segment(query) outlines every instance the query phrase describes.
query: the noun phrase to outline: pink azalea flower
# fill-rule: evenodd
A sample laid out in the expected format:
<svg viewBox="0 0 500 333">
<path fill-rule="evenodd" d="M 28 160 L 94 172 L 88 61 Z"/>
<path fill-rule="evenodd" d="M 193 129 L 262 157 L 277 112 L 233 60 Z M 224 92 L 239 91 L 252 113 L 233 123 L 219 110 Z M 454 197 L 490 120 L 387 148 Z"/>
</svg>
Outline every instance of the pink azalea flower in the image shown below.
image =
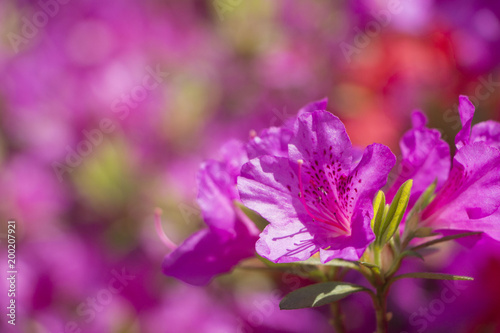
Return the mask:
<svg viewBox="0 0 500 333">
<path fill-rule="evenodd" d="M 459 110 L 463 127 L 456 136 L 455 142 L 458 149 L 454 157 L 449 177 L 441 190 L 437 192 L 436 197 L 422 213 L 422 225 L 438 229 L 465 231 L 481 231 L 495 239 L 500 240 L 500 224 L 498 223 L 500 216 L 498 209 L 500 205 L 500 154 L 498 136 L 500 124 L 492 121 L 478 124 L 471 128 L 471 124 L 475 108 L 466 96 L 460 96 Z"/>
<path fill-rule="evenodd" d="M 354 150 L 342 122 L 336 117 L 325 111 L 319 110 L 302 114 L 295 122 L 294 135 L 288 147 L 288 157 L 264 156 L 253 159 L 243 166 L 238 182 L 241 199 L 246 206 L 258 212 L 270 222 L 261 235 L 256 247 L 258 253 L 271 261 L 281 263 L 305 260 L 319 251 L 322 262 L 326 262 L 334 258 L 357 260 L 374 238 L 369 224 L 373 214 L 372 201 L 377 191 L 385 185 L 388 173 L 395 163 L 395 158 L 388 148 L 379 144 L 373 144 L 366 148 L 360 161 L 353 161 Z"/>
</svg>

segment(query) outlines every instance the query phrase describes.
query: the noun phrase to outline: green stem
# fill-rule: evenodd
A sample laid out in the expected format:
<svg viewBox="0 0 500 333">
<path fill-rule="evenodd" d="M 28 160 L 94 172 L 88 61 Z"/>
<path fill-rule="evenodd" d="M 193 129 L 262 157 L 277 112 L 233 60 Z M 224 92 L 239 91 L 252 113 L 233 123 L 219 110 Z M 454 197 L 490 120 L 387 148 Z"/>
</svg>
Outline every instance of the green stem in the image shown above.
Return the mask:
<svg viewBox="0 0 500 333">
<path fill-rule="evenodd" d="M 468 233 L 464 233 L 455 235 L 447 236 L 432 240 L 421 244 L 412 248 L 410 249 L 414 251 L 424 248 L 429 247 L 436 244 L 450 240 L 469 236 L 478 235 L 482 233 L 483 232 L 466 232 Z"/>
<path fill-rule="evenodd" d="M 377 288 L 377 293 L 375 297 L 373 297 L 374 304 L 376 313 L 376 333 L 387 333 L 388 324 L 387 320 L 386 305 L 386 294 L 384 286 L 380 286 L 382 287 Z"/>
<path fill-rule="evenodd" d="M 382 263 L 383 265 L 382 258 L 382 248 L 375 245 L 374 250 L 374 261 L 378 268 L 372 268 L 371 271 L 374 272 L 375 282 L 376 284 L 373 286 L 379 285 L 385 283 L 385 276 L 383 272 Z"/>
<path fill-rule="evenodd" d="M 381 267 L 381 249 L 377 246 L 375 246 L 374 249 L 374 261 L 377 266 Z"/>
<path fill-rule="evenodd" d="M 373 250 L 375 264 L 380 268 L 380 272 L 377 268 L 377 271 L 372 270 L 374 274 L 374 280 L 372 283 L 376 290 L 376 294 L 372 292 L 371 294 L 373 302 L 376 315 L 376 333 L 387 333 L 387 326 L 388 328 L 386 309 L 386 299 L 389 281 L 386 279 L 386 275 L 382 269 L 382 249 L 376 245 Z"/>
<path fill-rule="evenodd" d="M 336 333 L 346 333 L 346 331 L 344 319 L 339 302 L 334 302 L 330 304 L 331 313 L 332 317 L 331 323 L 334 328 Z"/>
<path fill-rule="evenodd" d="M 341 306 L 339 301 L 330 304 L 331 318 L 331 324 L 335 330 L 336 333 L 346 333 L 345 323 L 344 321 L 344 317 L 341 310 Z M 329 272 L 325 277 L 327 280 L 336 281 L 342 281 L 343 275 L 343 271 L 341 267 L 332 267 Z"/>
<path fill-rule="evenodd" d="M 404 258 L 404 256 L 400 254 L 392 264 L 386 274 L 386 280 L 389 280 L 399 269 L 402 263 L 402 261 Z"/>
</svg>

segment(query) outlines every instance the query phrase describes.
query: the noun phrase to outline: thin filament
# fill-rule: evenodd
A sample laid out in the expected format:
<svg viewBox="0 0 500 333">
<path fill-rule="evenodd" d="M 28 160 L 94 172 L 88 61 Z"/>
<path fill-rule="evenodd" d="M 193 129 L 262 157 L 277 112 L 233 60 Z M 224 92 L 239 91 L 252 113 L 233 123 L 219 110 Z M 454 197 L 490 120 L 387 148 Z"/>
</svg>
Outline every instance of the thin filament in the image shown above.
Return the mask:
<svg viewBox="0 0 500 333">
<path fill-rule="evenodd" d="M 305 200 L 305 197 L 303 189 L 302 176 L 302 168 L 303 160 L 298 160 L 298 172 L 300 195 L 300 200 L 304 206 L 305 209 L 308 215 L 315 221 L 323 222 L 336 229 L 341 233 L 345 233 L 348 231 L 342 229 L 337 226 L 332 224 L 331 222 L 317 217 L 313 214 L 311 212 L 308 205 Z M 341 222 L 340 224 L 345 228 L 345 227 Z"/>
<path fill-rule="evenodd" d="M 155 223 L 156 231 L 161 241 L 172 251 L 176 249 L 177 247 L 174 242 L 171 241 L 165 233 L 162 227 L 161 217 L 162 213 L 162 211 L 160 208 L 156 208 L 155 211 Z"/>
</svg>

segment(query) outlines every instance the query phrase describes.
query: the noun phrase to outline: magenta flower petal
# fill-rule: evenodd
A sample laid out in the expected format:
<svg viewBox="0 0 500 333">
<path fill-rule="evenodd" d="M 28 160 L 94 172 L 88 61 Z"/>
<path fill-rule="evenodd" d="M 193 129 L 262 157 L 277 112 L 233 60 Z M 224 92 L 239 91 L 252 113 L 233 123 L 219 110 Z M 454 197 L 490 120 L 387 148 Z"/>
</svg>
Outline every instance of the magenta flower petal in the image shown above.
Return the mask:
<svg viewBox="0 0 500 333">
<path fill-rule="evenodd" d="M 358 259 L 374 237 L 370 227 L 370 222 L 373 209 L 372 200 L 378 190 L 385 184 L 388 173 L 395 162 L 395 157 L 386 146 L 375 144 L 367 147 L 359 164 L 354 164 L 352 160 L 353 149 L 344 127 L 338 118 L 325 111 L 317 111 L 301 115 L 296 122 L 294 136 L 289 146 L 289 159 L 267 156 L 252 160 L 243 167 L 238 182 L 241 199 L 246 206 L 258 212 L 271 223 L 262 233 L 257 246 L 257 252 L 268 259 L 277 262 L 289 262 L 306 259 L 321 249 L 321 260 L 325 262 L 334 258 Z"/>
<path fill-rule="evenodd" d="M 248 158 L 252 159 L 256 157 L 265 155 L 282 156 L 287 156 L 288 152 L 288 143 L 292 137 L 293 133 L 290 129 L 284 128 L 271 127 L 262 131 L 259 135 L 254 137 L 250 140 L 246 146 L 246 149 L 248 154 Z"/>
<path fill-rule="evenodd" d="M 238 226 L 236 230 L 237 237 L 230 239 L 223 237 L 218 233 L 213 232 L 209 229 L 204 229 L 193 234 L 187 239 L 175 250 L 165 258 L 162 264 L 162 270 L 165 275 L 171 276 L 193 285 L 204 285 L 210 282 L 213 277 L 219 274 L 228 272 L 241 260 L 249 257 L 254 256 L 255 235 L 250 234 L 244 226 Z"/>
<path fill-rule="evenodd" d="M 328 100 L 327 98 L 323 98 L 323 99 L 313 102 L 310 103 L 301 108 L 298 112 L 297 117 L 300 117 L 302 114 L 307 113 L 313 112 L 319 110 L 326 110 Z"/>
<path fill-rule="evenodd" d="M 202 212 L 205 223 L 212 229 L 216 229 L 220 232 L 229 234 L 235 237 L 235 225 L 238 221 L 234 207 L 233 201 L 239 198 L 232 175 L 227 171 L 227 167 L 219 161 L 210 160 L 202 164 L 201 168 L 198 174 L 198 184 L 199 190 L 197 200 Z"/>
<path fill-rule="evenodd" d="M 466 96 L 461 95 L 459 98 L 459 106 L 458 108 L 462 124 L 462 128 L 457 134 L 455 138 L 455 143 L 457 148 L 459 149 L 465 145 L 469 143 L 470 139 L 472 119 L 474 114 L 475 108 L 474 106 Z"/>
<path fill-rule="evenodd" d="M 429 185 L 437 180 L 437 189 L 440 189 L 448 177 L 450 166 L 450 152 L 449 145 L 440 138 L 440 131 L 426 128 L 427 118 L 421 111 L 415 111 L 412 115 L 413 128 L 404 134 L 400 142 L 400 146 L 402 157 L 400 166 L 394 182 L 387 192 L 387 197 L 390 202 L 402 184 L 409 179 L 414 179 L 409 205 L 410 209 L 415 202 Z"/>
<path fill-rule="evenodd" d="M 499 223 L 500 213 L 498 209 L 500 205 L 500 152 L 498 148 L 500 144 L 500 124 L 493 121 L 483 122 L 471 127 L 474 111 L 474 107 L 467 97 L 460 96 L 459 112 L 462 124 L 462 128 L 454 139 L 458 149 L 453 161 L 453 165 L 448 179 L 429 206 L 422 213 L 422 225 L 432 227 L 436 230 L 445 233 L 467 231 L 482 231 L 494 238 L 500 240 L 500 232 Z"/>
<path fill-rule="evenodd" d="M 242 167 L 241 175 L 238 179 L 238 187 L 242 201 L 247 207 L 256 211 L 270 222 L 261 235 L 256 247 L 257 253 L 270 260 L 277 263 L 305 260 L 318 250 L 313 237 L 314 232 L 309 232 L 309 228 L 316 229 L 315 225 L 307 225 L 302 222 L 310 219 L 298 196 L 299 192 L 299 185 L 297 175 L 291 168 L 287 158 L 268 156 L 263 156 L 249 162 Z M 304 244 L 299 246 L 293 244 Z"/>
<path fill-rule="evenodd" d="M 490 120 L 483 122 L 477 124 L 472 128 L 470 142 L 484 142 L 488 145 L 496 148 L 500 148 L 500 123 L 495 121 Z"/>
<path fill-rule="evenodd" d="M 328 100 L 327 98 L 323 98 L 323 99 L 306 104 L 306 105 L 299 110 L 296 117 L 291 118 L 286 121 L 283 127 L 293 130 L 294 125 L 297 118 L 306 113 L 309 113 L 320 110 L 322 111 L 326 111 L 327 104 Z"/>
<path fill-rule="evenodd" d="M 238 149 L 243 147 L 235 142 L 231 142 L 221 150 L 223 162 L 209 160 L 202 165 L 198 175 L 198 203 L 202 211 L 203 217 L 208 227 L 192 235 L 173 251 L 165 257 L 162 266 L 163 273 L 169 276 L 175 277 L 190 284 L 201 285 L 208 283 L 215 275 L 228 272 L 241 260 L 249 257 L 254 256 L 258 230 L 248 218 L 235 206 L 234 201 L 240 199 L 236 187 L 236 178 L 239 173 L 238 161 L 244 159 Z M 229 158 L 227 154 L 229 147 L 233 147 L 236 161 Z"/>
<path fill-rule="evenodd" d="M 374 240 L 374 236 L 370 226 L 370 222 L 373 216 L 373 208 L 372 201 L 377 192 L 385 185 L 388 173 L 395 163 L 395 157 L 392 153 L 389 148 L 380 144 L 372 144 L 366 148 L 360 162 L 351 173 L 352 180 L 350 184 L 354 187 L 354 192 L 351 192 L 351 197 L 355 205 L 348 210 L 351 215 L 351 237 L 340 236 L 335 239 L 335 241 L 327 241 L 330 246 L 328 249 L 322 248 L 320 251 L 321 261 L 326 262 L 335 258 L 342 258 L 348 260 L 358 260 L 361 256 L 368 245 Z"/>
<path fill-rule="evenodd" d="M 244 143 L 238 140 L 233 139 L 228 141 L 219 149 L 218 156 L 217 160 L 221 162 L 224 166 L 226 170 L 232 177 L 235 184 L 236 178 L 240 172 L 241 166 L 248 161 L 248 158 L 245 145 Z"/>
<path fill-rule="evenodd" d="M 249 160 L 263 155 L 284 156 L 288 156 L 288 145 L 293 135 L 293 126 L 296 118 L 305 113 L 309 113 L 318 110 L 326 110 L 327 102 L 327 98 L 310 103 L 306 105 L 298 111 L 297 117 L 288 119 L 284 126 L 280 127 L 272 127 L 262 130 L 260 134 L 254 137 L 247 143 L 246 148 Z"/>
<path fill-rule="evenodd" d="M 460 96 L 459 112 L 462 124 L 462 128 L 456 136 L 455 141 L 458 149 L 469 143 L 480 142 L 484 142 L 488 145 L 498 148 L 500 147 L 500 123 L 492 120 L 487 121 L 476 124 L 471 129 L 471 125 L 475 109 L 473 105 L 466 96 Z"/>
<path fill-rule="evenodd" d="M 296 174 L 291 168 L 287 158 L 270 156 L 262 156 L 243 165 L 240 176 L 237 184 L 242 202 L 249 208 L 258 212 L 266 219 L 276 225 L 286 225 L 291 221 L 298 219 L 300 214 L 303 219 L 308 213 L 302 207 L 300 199 L 298 196 L 299 190 L 299 186 Z M 284 209 L 276 209 L 279 207 Z"/>
<path fill-rule="evenodd" d="M 294 136 L 290 142 L 289 151 L 290 160 L 295 162 L 301 159 L 305 161 L 310 161 L 314 163 L 313 169 L 322 165 L 329 164 L 335 160 L 342 169 L 349 168 L 352 161 L 352 146 L 343 124 L 338 118 L 327 112 L 316 111 L 311 113 L 305 113 L 295 121 Z"/>
<path fill-rule="evenodd" d="M 483 231 L 492 237 L 500 240 L 500 224 L 496 213 L 500 205 L 500 150 L 490 147 L 485 142 L 478 142 L 472 144 L 468 144 L 459 149 L 453 161 L 453 166 L 449 178 L 428 207 L 422 213 L 423 224 L 438 229 Z"/>
<path fill-rule="evenodd" d="M 286 263 L 306 260 L 319 250 L 319 248 L 314 239 L 314 235 L 298 220 L 291 220 L 283 227 L 278 226 L 271 224 L 267 226 L 261 234 L 256 246 L 256 250 L 259 255 L 276 263 Z"/>
</svg>

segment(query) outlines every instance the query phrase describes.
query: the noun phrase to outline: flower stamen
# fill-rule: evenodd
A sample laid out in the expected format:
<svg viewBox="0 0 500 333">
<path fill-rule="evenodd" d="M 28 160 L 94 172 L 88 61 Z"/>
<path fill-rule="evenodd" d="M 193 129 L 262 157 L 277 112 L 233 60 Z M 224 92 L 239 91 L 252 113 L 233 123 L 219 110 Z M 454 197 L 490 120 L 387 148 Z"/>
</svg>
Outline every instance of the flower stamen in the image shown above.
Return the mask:
<svg viewBox="0 0 500 333">
<path fill-rule="evenodd" d="M 168 238 L 162 227 L 161 217 L 162 213 L 162 211 L 160 208 L 156 208 L 155 211 L 155 223 L 156 231 L 158 235 L 161 240 L 169 249 L 173 251 L 177 248 L 177 245 Z"/>
<path fill-rule="evenodd" d="M 316 216 L 311 212 L 309 204 L 305 201 L 305 193 L 303 189 L 302 174 L 302 166 L 304 162 L 302 159 L 298 160 L 298 174 L 299 186 L 300 194 L 299 199 L 302 203 L 307 213 L 314 221 L 318 222 L 322 222 L 328 225 L 329 229 L 330 228 L 336 229 L 334 231 L 338 232 L 341 234 L 351 234 L 344 224 L 340 222 L 335 220 L 341 227 L 337 225 L 332 223 L 333 221 L 328 220 L 320 218 Z M 320 206 L 320 212 L 324 215 L 328 215 L 323 211 Z M 324 227 L 324 225 L 320 225 Z"/>
</svg>

